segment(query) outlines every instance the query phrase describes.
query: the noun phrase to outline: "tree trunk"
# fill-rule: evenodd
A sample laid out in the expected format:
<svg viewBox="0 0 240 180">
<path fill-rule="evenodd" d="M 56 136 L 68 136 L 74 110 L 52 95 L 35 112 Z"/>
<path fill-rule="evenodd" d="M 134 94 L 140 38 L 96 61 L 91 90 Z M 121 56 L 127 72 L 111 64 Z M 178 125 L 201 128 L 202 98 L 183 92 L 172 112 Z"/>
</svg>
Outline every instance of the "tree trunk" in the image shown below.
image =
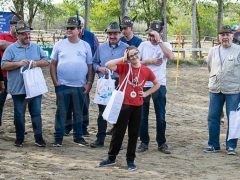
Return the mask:
<svg viewBox="0 0 240 180">
<path fill-rule="evenodd" d="M 196 48 L 197 47 L 197 43 L 196 38 L 197 40 L 196 35 L 196 10 L 197 4 L 196 0 L 192 0 L 192 26 L 191 30 L 192 36 L 192 48 Z M 195 59 L 197 58 L 197 53 L 196 51 L 192 51 L 192 58 Z"/>
<path fill-rule="evenodd" d="M 197 19 L 196 17 L 197 21 L 197 25 L 198 37 L 198 47 L 201 48 L 201 30 L 199 16 L 198 10 L 196 7 L 196 15 Z M 202 55 L 202 51 L 199 51 L 199 55 L 201 59 L 203 56 Z"/>
<path fill-rule="evenodd" d="M 90 15 L 90 0 L 85 0 L 85 22 L 84 27 L 85 29 L 89 29 L 89 25 Z"/>
<path fill-rule="evenodd" d="M 15 0 L 13 1 L 12 1 L 14 5 L 15 9 L 15 12 L 23 18 L 24 21 L 24 0 Z"/>
<path fill-rule="evenodd" d="M 163 34 L 163 41 L 165 41 L 166 43 L 167 39 L 167 0 L 162 0 L 162 5 L 161 6 L 162 10 L 161 8 L 162 15 L 162 19 L 164 23 Z"/>
<path fill-rule="evenodd" d="M 128 1 L 126 0 L 119 0 L 121 11 L 121 20 L 124 16 L 128 16 L 128 9 L 127 5 Z"/>
<path fill-rule="evenodd" d="M 218 16 L 217 23 L 218 33 L 221 27 L 222 27 L 223 17 L 223 0 L 217 0 L 218 6 Z"/>
</svg>

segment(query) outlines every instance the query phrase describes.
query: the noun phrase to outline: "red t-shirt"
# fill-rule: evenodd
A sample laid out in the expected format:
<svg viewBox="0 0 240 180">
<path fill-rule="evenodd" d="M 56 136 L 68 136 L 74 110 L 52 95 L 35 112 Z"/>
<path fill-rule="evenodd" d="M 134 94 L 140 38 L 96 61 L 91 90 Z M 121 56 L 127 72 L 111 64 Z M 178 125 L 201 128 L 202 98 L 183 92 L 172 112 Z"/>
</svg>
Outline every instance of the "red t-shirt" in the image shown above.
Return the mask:
<svg viewBox="0 0 240 180">
<path fill-rule="evenodd" d="M 142 91 L 143 87 L 144 87 L 145 81 L 153 81 L 157 78 L 156 77 L 152 71 L 147 67 L 143 65 L 141 65 L 140 71 L 139 73 L 139 68 L 132 67 L 133 78 L 137 77 L 138 75 L 139 74 L 137 87 L 133 87 L 132 84 L 132 74 L 130 74 L 128 83 L 126 88 L 124 100 L 123 104 L 137 106 L 141 106 L 143 103 L 143 96 L 142 98 L 139 94 L 139 91 Z M 117 68 L 116 71 L 119 75 L 119 85 L 120 85 L 126 76 L 128 72 L 129 68 L 129 64 L 125 63 L 119 63 L 121 64 L 117 64 Z M 130 95 L 132 91 L 136 92 L 136 97 L 134 98 L 133 99 Z M 121 90 L 123 90 L 124 84 Z"/>
<path fill-rule="evenodd" d="M 11 42 L 16 42 L 17 40 L 17 39 L 13 37 L 10 33 L 2 33 L 4 34 L 0 34 L 0 40 L 5 40 Z M 0 49 L 0 60 L 2 58 L 4 51 L 5 50 Z M 7 71 L 2 70 L 3 77 L 6 77 L 7 75 Z"/>
</svg>

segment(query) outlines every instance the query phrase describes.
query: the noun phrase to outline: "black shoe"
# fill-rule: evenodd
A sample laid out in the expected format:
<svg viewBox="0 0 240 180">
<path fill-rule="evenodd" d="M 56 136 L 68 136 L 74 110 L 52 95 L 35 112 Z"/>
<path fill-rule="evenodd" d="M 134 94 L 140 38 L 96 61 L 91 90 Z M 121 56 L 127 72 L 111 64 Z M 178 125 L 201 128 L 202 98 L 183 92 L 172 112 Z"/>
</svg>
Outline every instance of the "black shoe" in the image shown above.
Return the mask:
<svg viewBox="0 0 240 180">
<path fill-rule="evenodd" d="M 96 140 L 95 142 L 90 144 L 90 147 L 93 148 L 99 148 L 104 146 L 104 143 L 100 142 Z"/>
<path fill-rule="evenodd" d="M 23 147 L 23 140 L 17 139 L 16 138 L 15 145 L 17 147 Z"/>
<path fill-rule="evenodd" d="M 83 138 L 79 138 L 81 139 L 75 139 L 74 142 L 75 143 L 81 146 L 89 146 L 89 143 L 84 140 L 86 139 Z"/>
<path fill-rule="evenodd" d="M 165 144 L 163 144 L 160 146 L 158 148 L 159 151 L 165 154 L 171 154 L 171 153 L 168 148 L 167 144 L 163 143 Z"/>
<path fill-rule="evenodd" d="M 148 145 L 144 143 L 141 143 L 138 147 L 137 152 L 141 152 L 139 153 L 144 152 L 148 150 Z"/>
<path fill-rule="evenodd" d="M 69 136 L 71 132 L 72 131 L 65 131 L 64 134 L 64 136 Z"/>
<path fill-rule="evenodd" d="M 46 143 L 42 137 L 41 137 L 37 139 L 36 138 L 35 145 L 37 145 L 39 147 L 46 147 Z"/>
<path fill-rule="evenodd" d="M 90 134 L 86 129 L 83 133 L 83 137 L 90 137 Z"/>
</svg>

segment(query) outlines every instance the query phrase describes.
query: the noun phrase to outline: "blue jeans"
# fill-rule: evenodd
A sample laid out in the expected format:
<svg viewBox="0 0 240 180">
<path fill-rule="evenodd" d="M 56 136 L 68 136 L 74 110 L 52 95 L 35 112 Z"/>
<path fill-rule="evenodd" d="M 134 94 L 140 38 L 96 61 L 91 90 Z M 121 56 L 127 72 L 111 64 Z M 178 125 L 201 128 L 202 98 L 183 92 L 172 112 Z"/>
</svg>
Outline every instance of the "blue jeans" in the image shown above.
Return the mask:
<svg viewBox="0 0 240 180">
<path fill-rule="evenodd" d="M 42 126 L 41 111 L 41 107 L 42 95 L 29 99 L 25 99 L 26 95 L 25 94 L 23 95 L 12 95 L 12 97 L 14 105 L 14 119 L 16 131 L 16 139 L 24 141 L 25 125 L 25 116 L 26 106 L 28 103 L 28 109 L 31 116 L 32 125 L 35 138 L 36 139 L 42 137 Z"/>
<path fill-rule="evenodd" d="M 226 113 L 229 124 L 229 115 L 230 111 L 234 111 L 237 109 L 238 105 L 240 102 L 240 93 L 236 94 L 227 94 L 217 93 L 213 93 L 209 92 L 210 100 L 209 106 L 208 119 L 209 137 L 208 144 L 209 146 L 213 146 L 215 148 L 220 148 L 220 144 L 219 140 L 220 136 L 220 122 L 222 110 L 223 106 L 226 101 Z M 228 141 L 227 142 L 229 128 L 228 130 L 227 128 L 226 144 L 226 148 L 230 147 L 235 149 L 237 146 L 237 139 L 232 139 Z"/>
<path fill-rule="evenodd" d="M 5 76 L 4 79 L 5 91 L 0 94 L 0 127 L 2 124 L 2 116 L 3 110 L 7 95 L 7 90 L 6 92 L 7 88 L 7 79 Z"/>
<path fill-rule="evenodd" d="M 89 124 L 89 108 L 90 100 L 89 93 L 85 94 L 84 95 L 86 96 L 85 101 L 83 107 L 83 121 L 82 125 L 83 135 L 87 133 L 87 131 Z M 70 103 L 69 109 L 67 114 L 67 118 L 65 124 L 65 132 L 68 133 L 72 130 L 72 118 L 73 110 L 72 103 Z"/>
<path fill-rule="evenodd" d="M 55 87 L 56 97 L 57 95 L 57 102 L 56 100 L 57 105 L 57 109 L 55 119 L 55 142 L 61 144 L 62 142 L 65 129 L 65 123 L 67 116 L 67 111 L 68 113 L 70 103 L 72 103 L 73 111 L 73 139 L 76 140 L 81 138 L 82 136 L 82 131 L 83 111 L 83 106 L 85 99 L 85 97 L 83 93 L 83 88 L 81 87 L 72 87 L 61 85 Z"/>
<path fill-rule="evenodd" d="M 160 86 L 160 87 L 156 92 L 149 96 L 145 98 L 144 99 L 144 103 L 142 107 L 142 114 L 140 130 L 140 138 L 141 142 L 147 145 L 148 145 L 150 140 L 149 136 L 148 127 L 148 119 L 149 113 L 150 99 L 152 96 L 152 98 L 154 105 L 155 112 L 156 118 L 156 140 L 158 144 L 158 146 L 160 146 L 166 142 L 165 134 L 166 128 L 166 123 L 165 119 L 166 109 L 165 110 L 166 104 L 166 86 Z M 145 91 L 151 88 L 144 88 L 143 90 Z"/>
</svg>

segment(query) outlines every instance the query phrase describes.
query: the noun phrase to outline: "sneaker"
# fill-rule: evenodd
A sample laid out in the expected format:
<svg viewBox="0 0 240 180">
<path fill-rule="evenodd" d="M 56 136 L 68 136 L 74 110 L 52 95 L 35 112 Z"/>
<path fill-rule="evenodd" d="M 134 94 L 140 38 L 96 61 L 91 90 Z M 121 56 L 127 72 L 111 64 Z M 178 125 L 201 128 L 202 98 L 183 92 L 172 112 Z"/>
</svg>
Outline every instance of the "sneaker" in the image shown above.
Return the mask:
<svg viewBox="0 0 240 180">
<path fill-rule="evenodd" d="M 62 143 L 58 143 L 54 142 L 53 145 L 53 147 L 62 147 Z"/>
<path fill-rule="evenodd" d="M 97 139 L 95 142 L 90 144 L 90 147 L 93 148 L 97 148 L 104 147 L 104 143 L 103 142 L 99 142 Z"/>
<path fill-rule="evenodd" d="M 144 152 L 148 150 L 148 145 L 144 143 L 141 143 L 138 147 L 137 152 Z"/>
<path fill-rule="evenodd" d="M 165 144 L 163 144 L 160 146 L 158 148 L 159 151 L 165 154 L 171 154 L 171 153 L 168 148 L 167 144 L 163 143 Z"/>
<path fill-rule="evenodd" d="M 227 154 L 230 155 L 236 155 L 236 152 L 234 148 L 229 147 L 227 150 Z"/>
<path fill-rule="evenodd" d="M 17 139 L 16 140 L 14 145 L 17 147 L 23 147 L 23 140 Z"/>
<path fill-rule="evenodd" d="M 208 153 L 215 153 L 221 150 L 219 149 L 221 148 L 214 148 L 213 146 L 209 146 L 203 150 L 203 152 Z"/>
<path fill-rule="evenodd" d="M 83 138 L 78 139 L 72 140 L 75 141 L 73 142 L 81 146 L 89 146 L 89 143 L 84 140 L 86 139 Z"/>
<path fill-rule="evenodd" d="M 90 134 L 86 129 L 83 133 L 83 137 L 90 137 Z"/>
<path fill-rule="evenodd" d="M 38 139 L 36 139 L 35 144 L 36 145 L 39 147 L 46 147 L 46 143 L 42 137 Z"/>
<path fill-rule="evenodd" d="M 64 136 L 69 136 L 71 131 L 65 131 L 64 134 Z"/>
<path fill-rule="evenodd" d="M 114 159 L 113 161 L 109 159 L 107 159 L 102 161 L 101 161 L 99 165 L 99 167 L 104 167 L 111 166 L 116 164 L 116 162 Z"/>
<path fill-rule="evenodd" d="M 137 170 L 137 166 L 132 162 L 133 163 L 128 163 L 127 166 L 128 166 L 128 170 L 132 171 Z"/>
</svg>

